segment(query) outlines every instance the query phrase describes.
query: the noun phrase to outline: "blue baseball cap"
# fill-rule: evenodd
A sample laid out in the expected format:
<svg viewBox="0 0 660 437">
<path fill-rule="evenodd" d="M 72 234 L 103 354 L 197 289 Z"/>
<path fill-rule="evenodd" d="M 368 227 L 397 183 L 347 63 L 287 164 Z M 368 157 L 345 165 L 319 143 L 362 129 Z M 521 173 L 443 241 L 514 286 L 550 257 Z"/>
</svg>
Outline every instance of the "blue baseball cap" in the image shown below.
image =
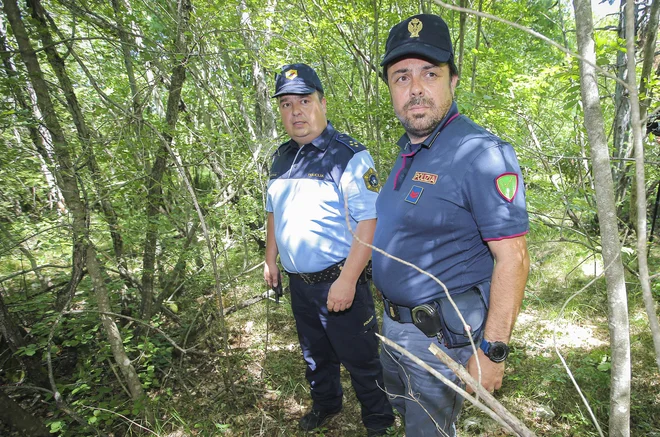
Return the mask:
<svg viewBox="0 0 660 437">
<path fill-rule="evenodd" d="M 391 28 L 386 44 L 385 56 L 380 64 L 384 69 L 384 74 L 388 66 L 394 61 L 405 57 L 418 56 L 439 63 L 445 63 L 453 60 L 454 53 L 448 27 L 444 20 L 439 16 L 431 14 L 420 14 L 408 18 Z"/>
<path fill-rule="evenodd" d="M 297 63 L 283 66 L 281 72 L 276 75 L 275 84 L 275 93 L 272 98 L 287 94 L 305 95 L 314 93 L 316 91 L 323 93 L 323 88 L 320 80 L 314 69 L 307 65 L 302 63 Z"/>
</svg>

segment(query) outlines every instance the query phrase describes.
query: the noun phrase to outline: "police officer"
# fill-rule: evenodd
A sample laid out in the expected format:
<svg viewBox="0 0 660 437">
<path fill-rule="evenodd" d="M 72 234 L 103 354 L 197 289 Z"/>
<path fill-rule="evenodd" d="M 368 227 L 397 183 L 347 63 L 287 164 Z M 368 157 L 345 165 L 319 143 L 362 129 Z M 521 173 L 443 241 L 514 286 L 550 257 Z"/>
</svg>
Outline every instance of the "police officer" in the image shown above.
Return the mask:
<svg viewBox="0 0 660 437">
<path fill-rule="evenodd" d="M 305 64 L 286 65 L 277 77 L 275 92 L 283 125 L 291 139 L 280 146 L 274 155 L 267 192 L 267 241 L 264 279 L 271 287 L 278 284 L 277 254 L 289 277 L 292 307 L 302 351 L 307 365 L 306 376 L 311 388 L 312 410 L 299 421 L 302 430 L 311 430 L 321 426 L 342 409 L 342 389 L 340 381 L 340 363 L 346 367 L 362 409 L 362 419 L 369 436 L 383 435 L 393 422 L 393 411 L 383 390 L 382 369 L 378 358 L 377 323 L 373 301 L 364 269 L 371 255 L 371 249 L 354 241 L 346 217 L 355 233 L 361 240 L 371 242 L 376 224 L 375 202 L 380 186 L 372 158 L 366 148 L 348 135 L 338 132 L 326 118 L 326 101 L 321 83 L 315 71 Z"/>
<path fill-rule="evenodd" d="M 374 239 L 374 245 L 425 270 L 444 282 L 469 324 L 478 350 L 475 356 L 460 321 L 446 299 L 443 288 L 432 279 L 379 253 L 373 253 L 373 270 L 375 285 L 383 293 L 385 305 L 384 335 L 418 356 L 454 382 L 459 379 L 428 351 L 429 342 L 434 342 L 477 378 L 477 358 L 481 368 L 481 384 L 490 391 L 501 387 L 510 336 L 522 302 L 529 266 L 525 235 L 529 228 L 521 171 L 513 147 L 458 112 L 453 97 L 458 78 L 448 26 L 439 16 L 423 14 L 408 18 L 390 30 L 382 63 L 394 110 L 406 132 L 398 142 L 401 152 L 377 200 L 378 221 Z M 385 382 L 394 406 L 404 417 L 407 436 L 455 435 L 455 423 L 464 400 L 444 384 L 400 354 L 384 346 L 381 352 Z"/>
</svg>

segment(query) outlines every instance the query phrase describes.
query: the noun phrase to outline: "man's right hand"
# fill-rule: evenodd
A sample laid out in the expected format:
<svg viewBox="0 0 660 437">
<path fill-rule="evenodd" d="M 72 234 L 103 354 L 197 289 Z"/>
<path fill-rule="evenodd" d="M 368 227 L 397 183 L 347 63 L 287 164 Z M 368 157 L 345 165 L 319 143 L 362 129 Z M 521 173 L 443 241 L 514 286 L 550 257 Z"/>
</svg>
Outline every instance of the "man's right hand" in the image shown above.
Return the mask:
<svg viewBox="0 0 660 437">
<path fill-rule="evenodd" d="M 275 288 L 279 283 L 279 269 L 275 263 L 270 263 L 270 265 L 267 261 L 264 265 L 264 280 L 271 288 Z"/>
</svg>

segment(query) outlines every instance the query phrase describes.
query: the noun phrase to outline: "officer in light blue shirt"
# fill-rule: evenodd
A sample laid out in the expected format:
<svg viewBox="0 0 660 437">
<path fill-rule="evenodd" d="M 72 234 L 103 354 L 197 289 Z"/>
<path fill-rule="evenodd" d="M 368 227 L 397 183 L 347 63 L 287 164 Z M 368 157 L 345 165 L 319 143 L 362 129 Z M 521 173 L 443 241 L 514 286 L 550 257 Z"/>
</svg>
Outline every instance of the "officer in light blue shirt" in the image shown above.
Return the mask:
<svg viewBox="0 0 660 437">
<path fill-rule="evenodd" d="M 315 71 L 305 64 L 286 65 L 276 79 L 276 93 L 282 122 L 291 139 L 279 147 L 274 156 L 267 193 L 267 241 L 264 279 L 269 286 L 276 286 L 279 282 L 277 255 L 289 277 L 292 307 L 302 351 L 307 365 L 306 376 L 311 388 L 312 410 L 299 421 L 300 428 L 309 431 L 322 426 L 341 410 L 343 394 L 340 379 L 340 364 L 348 370 L 362 410 L 362 419 L 369 436 L 385 435 L 387 429 L 393 422 L 393 412 L 383 388 L 382 369 L 378 358 L 377 325 L 373 301 L 365 269 L 372 250 L 353 239 L 353 231 L 362 241 L 371 242 L 376 224 L 375 203 L 380 186 L 372 158 L 366 148 L 348 135 L 339 132 L 326 120 L 326 104 L 321 83 Z"/>
</svg>

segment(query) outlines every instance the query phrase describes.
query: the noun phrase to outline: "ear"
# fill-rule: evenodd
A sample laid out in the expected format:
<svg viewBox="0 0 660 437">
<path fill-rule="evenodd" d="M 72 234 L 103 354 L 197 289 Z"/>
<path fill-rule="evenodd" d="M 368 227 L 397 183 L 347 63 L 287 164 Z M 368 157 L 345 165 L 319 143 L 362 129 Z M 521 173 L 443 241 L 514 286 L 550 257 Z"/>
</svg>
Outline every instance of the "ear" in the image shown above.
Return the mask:
<svg viewBox="0 0 660 437">
<path fill-rule="evenodd" d="M 323 113 L 326 114 L 327 112 L 327 102 L 325 97 L 323 97 L 320 102 L 323 110 Z"/>
<path fill-rule="evenodd" d="M 451 78 L 451 80 L 450 85 L 452 97 L 453 98 L 455 94 L 455 90 L 457 86 L 459 78 L 458 79 L 458 75 L 456 75 Z"/>
</svg>

